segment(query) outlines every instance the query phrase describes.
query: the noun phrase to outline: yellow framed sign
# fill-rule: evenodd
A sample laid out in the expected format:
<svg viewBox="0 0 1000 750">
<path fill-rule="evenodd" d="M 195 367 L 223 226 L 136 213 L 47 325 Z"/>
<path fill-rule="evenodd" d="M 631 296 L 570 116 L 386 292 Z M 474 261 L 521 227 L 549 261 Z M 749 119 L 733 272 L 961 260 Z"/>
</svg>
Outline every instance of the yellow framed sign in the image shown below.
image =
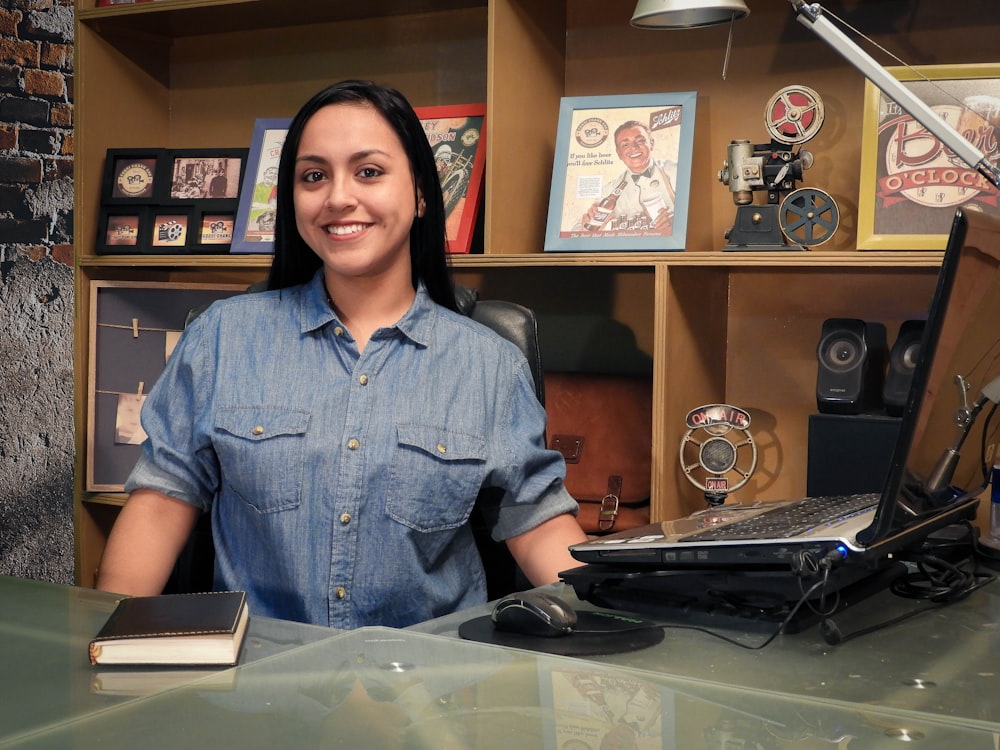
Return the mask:
<svg viewBox="0 0 1000 750">
<path fill-rule="evenodd" d="M 858 214 L 858 248 L 864 250 L 943 250 L 956 207 L 1000 215 L 1000 192 L 973 168 L 963 162 L 871 82 L 866 82 Z M 1000 64 L 979 64 L 887 68 L 890 72 L 995 163 L 1000 159 Z"/>
</svg>

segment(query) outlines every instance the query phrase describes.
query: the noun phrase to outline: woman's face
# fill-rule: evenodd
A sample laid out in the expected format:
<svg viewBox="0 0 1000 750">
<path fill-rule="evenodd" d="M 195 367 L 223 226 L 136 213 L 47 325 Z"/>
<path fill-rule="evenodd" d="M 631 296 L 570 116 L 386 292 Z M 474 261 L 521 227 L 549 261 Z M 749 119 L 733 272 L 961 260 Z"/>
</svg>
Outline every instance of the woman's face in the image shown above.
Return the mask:
<svg viewBox="0 0 1000 750">
<path fill-rule="evenodd" d="M 396 270 L 410 280 L 409 233 L 418 209 L 410 161 L 401 141 L 385 119 L 372 107 L 364 104 L 345 103 L 327 106 L 317 111 L 304 126 L 296 157 L 293 192 L 296 226 L 303 239 L 321 259 L 328 272 L 345 277 L 379 276 Z"/>
</svg>

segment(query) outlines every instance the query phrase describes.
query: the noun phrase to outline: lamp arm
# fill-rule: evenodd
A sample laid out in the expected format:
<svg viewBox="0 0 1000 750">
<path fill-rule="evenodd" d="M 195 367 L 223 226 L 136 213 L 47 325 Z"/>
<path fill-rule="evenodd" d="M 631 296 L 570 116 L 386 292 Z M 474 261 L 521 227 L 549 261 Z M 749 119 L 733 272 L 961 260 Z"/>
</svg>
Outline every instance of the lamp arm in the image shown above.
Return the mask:
<svg viewBox="0 0 1000 750">
<path fill-rule="evenodd" d="M 808 27 L 912 116 L 943 144 L 996 187 L 1000 187 L 1000 171 L 986 159 L 985 155 L 947 123 L 929 106 L 915 95 L 825 17 L 821 6 L 817 3 L 808 3 L 803 0 L 789 0 L 794 8 L 799 22 Z"/>
</svg>

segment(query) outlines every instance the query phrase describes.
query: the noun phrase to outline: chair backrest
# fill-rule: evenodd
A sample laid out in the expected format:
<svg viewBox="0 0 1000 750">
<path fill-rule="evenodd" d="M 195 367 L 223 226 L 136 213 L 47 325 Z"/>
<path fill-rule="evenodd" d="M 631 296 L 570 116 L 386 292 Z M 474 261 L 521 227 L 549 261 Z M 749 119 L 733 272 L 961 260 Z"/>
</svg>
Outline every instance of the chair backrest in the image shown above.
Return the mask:
<svg viewBox="0 0 1000 750">
<path fill-rule="evenodd" d="M 520 348 L 527 360 L 532 374 L 537 398 L 544 406 L 544 380 L 539 346 L 536 316 L 532 310 L 514 302 L 499 300 L 479 300 L 477 290 L 456 284 L 456 300 L 459 311 L 491 329 Z M 489 599 L 495 599 L 508 593 L 526 588 L 529 584 L 520 571 L 505 544 L 493 540 L 490 534 L 502 494 L 498 489 L 486 488 L 479 494 L 471 520 L 472 531 L 483 562 Z M 168 594 L 211 590 L 213 585 L 214 553 L 209 515 L 205 514 L 199 520 L 179 558 L 165 590 Z M 185 325 L 189 325 L 205 308 L 189 311 Z M 256 284 L 248 288 L 248 292 L 261 291 L 264 284 Z"/>
<path fill-rule="evenodd" d="M 538 339 L 537 320 L 532 310 L 514 302 L 495 300 L 479 300 L 469 315 L 474 320 L 490 328 L 519 347 L 527 360 L 532 374 L 538 399 L 544 406 L 544 380 Z"/>
</svg>

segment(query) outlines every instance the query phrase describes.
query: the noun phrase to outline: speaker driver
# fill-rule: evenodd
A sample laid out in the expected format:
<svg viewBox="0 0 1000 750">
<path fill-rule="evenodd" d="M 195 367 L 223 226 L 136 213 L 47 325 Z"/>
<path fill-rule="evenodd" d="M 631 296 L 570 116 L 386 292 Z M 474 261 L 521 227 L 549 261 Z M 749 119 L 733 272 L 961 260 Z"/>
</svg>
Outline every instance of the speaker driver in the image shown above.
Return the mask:
<svg viewBox="0 0 1000 750">
<path fill-rule="evenodd" d="M 859 337 L 847 331 L 843 332 L 835 332 L 823 339 L 820 348 L 820 359 L 829 369 L 837 371 L 847 371 L 858 367 L 866 353 L 864 341 Z"/>
</svg>

